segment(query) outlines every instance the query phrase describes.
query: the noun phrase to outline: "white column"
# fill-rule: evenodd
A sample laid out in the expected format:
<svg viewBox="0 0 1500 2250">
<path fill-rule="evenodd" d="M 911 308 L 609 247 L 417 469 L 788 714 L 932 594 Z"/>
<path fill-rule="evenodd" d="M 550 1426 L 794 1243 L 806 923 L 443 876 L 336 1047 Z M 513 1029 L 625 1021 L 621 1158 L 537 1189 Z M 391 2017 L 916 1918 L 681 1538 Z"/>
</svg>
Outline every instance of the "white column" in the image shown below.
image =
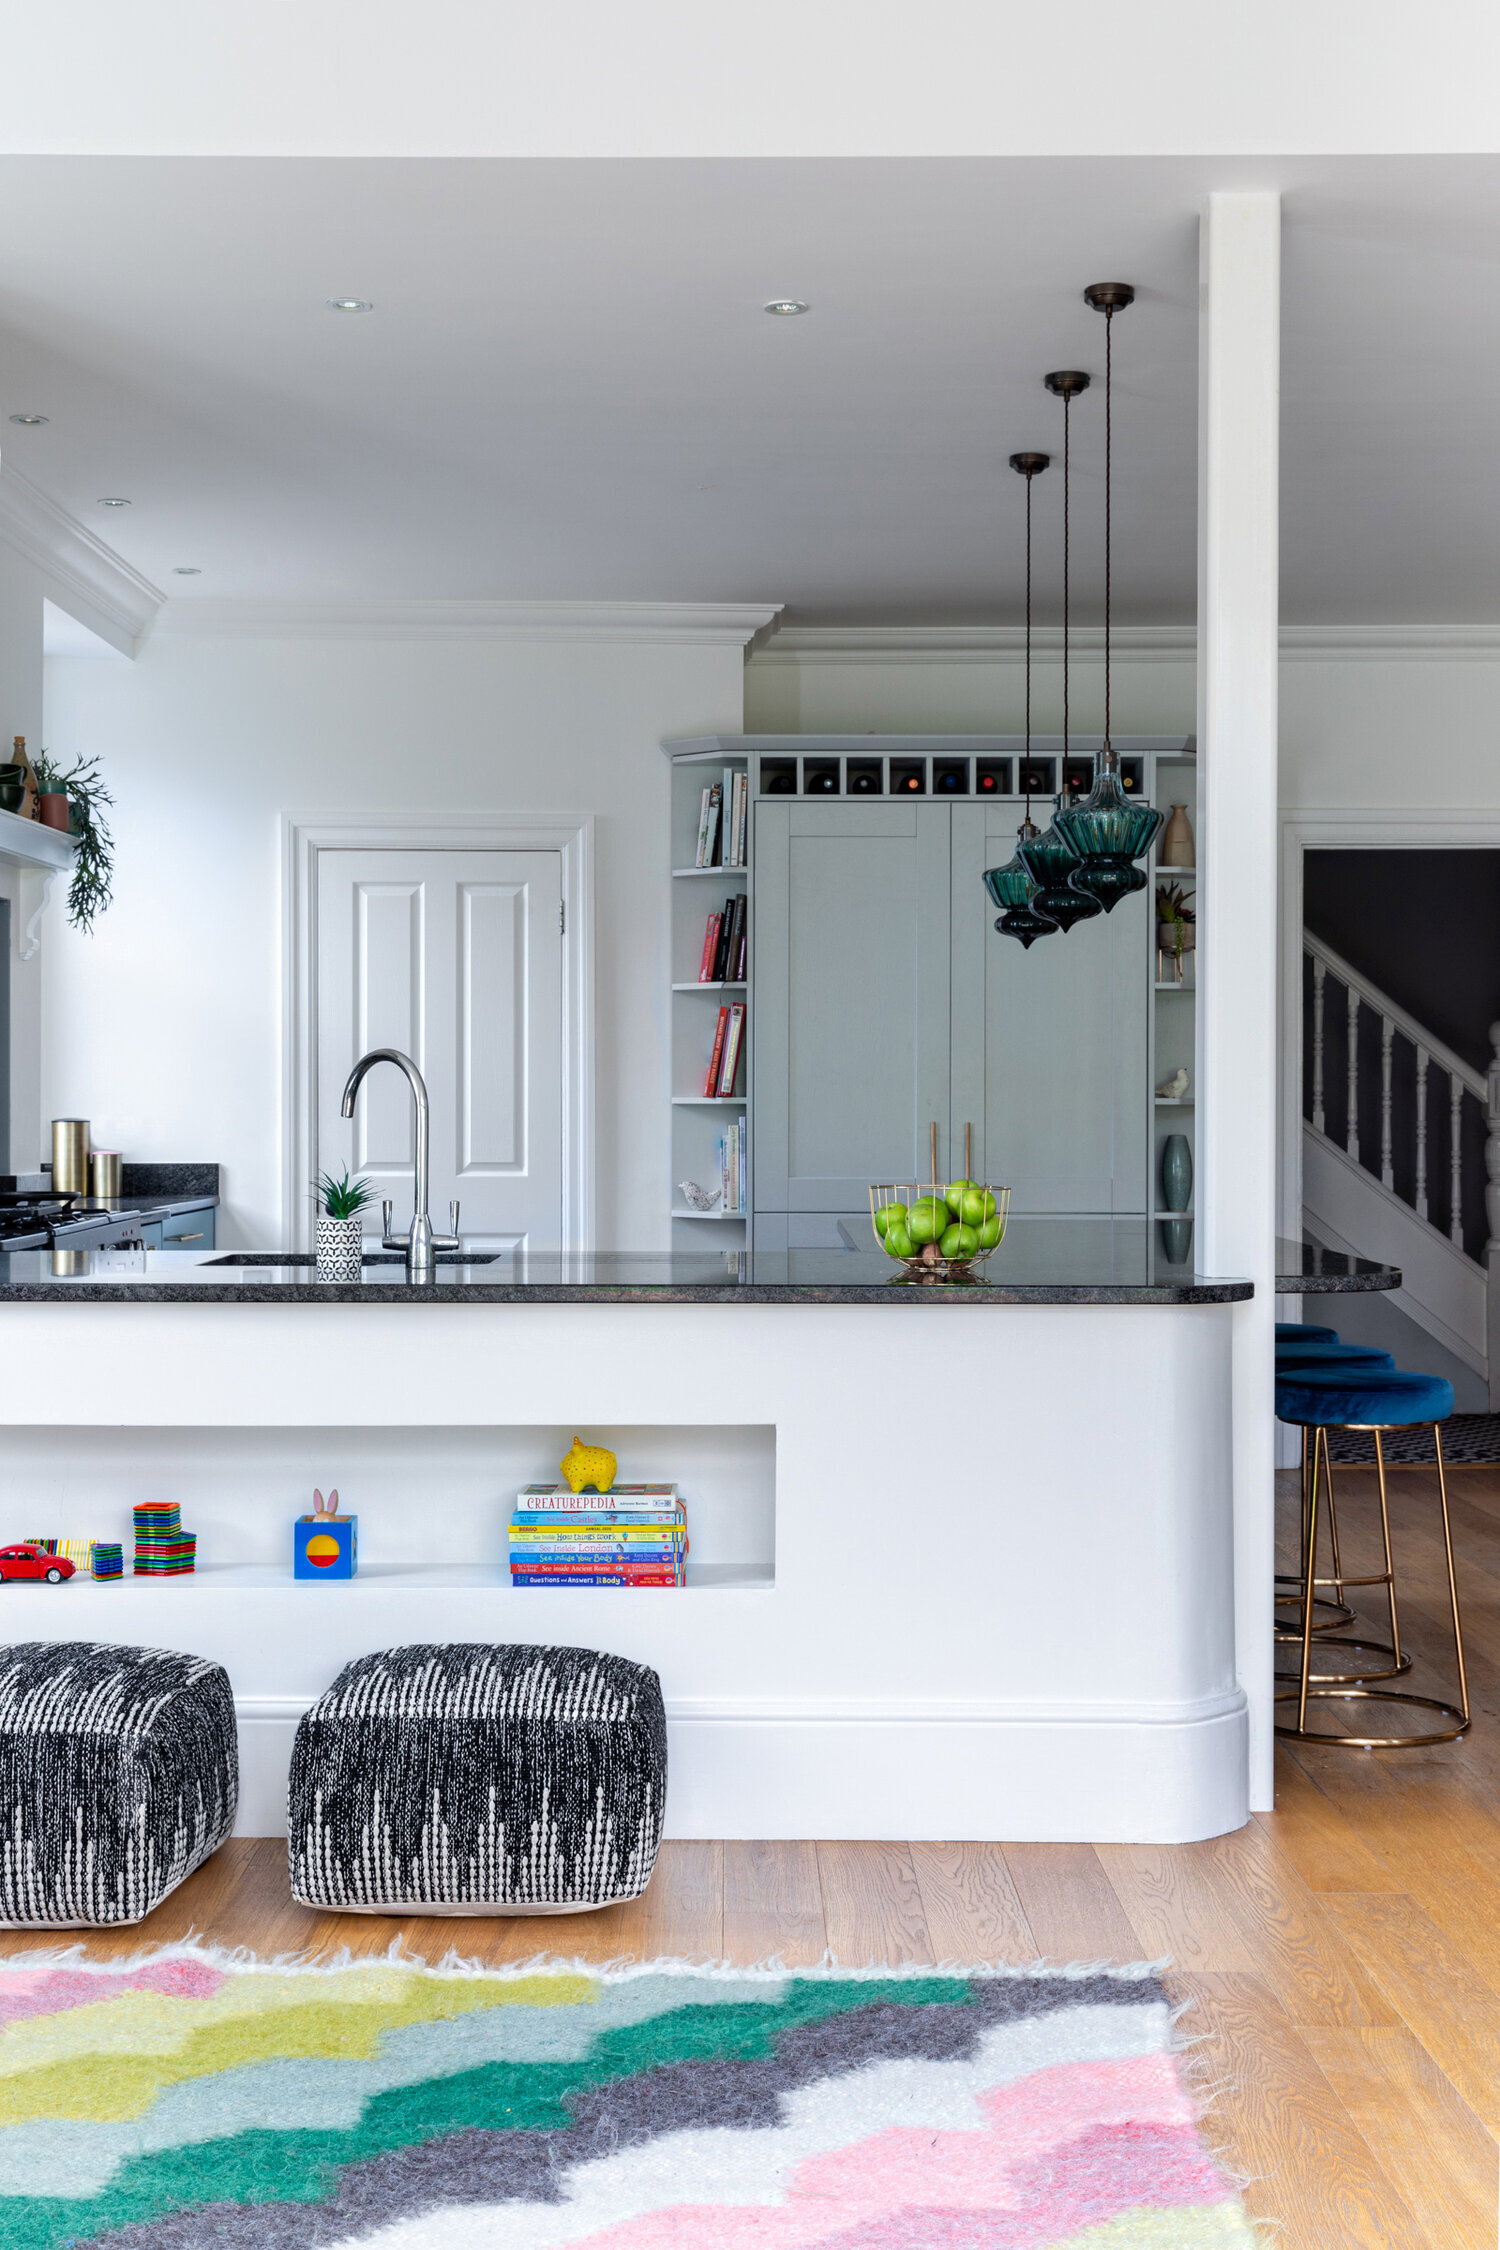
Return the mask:
<svg viewBox="0 0 1500 2250">
<path fill-rule="evenodd" d="M 1200 1265 L 1206 1273 L 1249 1277 L 1255 1285 L 1254 1300 L 1234 1308 L 1233 1453 L 1237 1660 L 1250 1711 L 1249 1806 L 1272 1805 L 1274 1494 L 1274 1284 L 1276 1219 L 1278 523 L 1280 203 L 1275 192 L 1219 192 L 1208 197 L 1201 225 L 1198 665 L 1201 902 L 1199 1103 Z"/>
</svg>

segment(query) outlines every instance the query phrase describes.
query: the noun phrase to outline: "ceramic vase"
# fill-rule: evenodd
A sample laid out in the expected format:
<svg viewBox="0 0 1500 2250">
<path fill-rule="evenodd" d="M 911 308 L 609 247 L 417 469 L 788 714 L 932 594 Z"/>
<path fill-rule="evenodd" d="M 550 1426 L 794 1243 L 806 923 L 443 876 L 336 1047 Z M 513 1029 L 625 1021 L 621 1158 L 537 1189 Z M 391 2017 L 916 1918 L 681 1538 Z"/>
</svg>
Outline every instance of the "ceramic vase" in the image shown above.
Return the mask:
<svg viewBox="0 0 1500 2250">
<path fill-rule="evenodd" d="M 1187 1137 L 1179 1132 L 1167 1136 L 1161 1155 L 1161 1189 L 1164 1208 L 1171 1212 L 1184 1212 L 1190 1207 L 1192 1192 L 1193 1170 L 1191 1149 Z"/>
<path fill-rule="evenodd" d="M 316 1223 L 317 1276 L 324 1281 L 359 1281 L 362 1277 L 363 1218 L 359 1215 L 340 1220 L 319 1212 Z"/>
<path fill-rule="evenodd" d="M 1170 816 L 1163 831 L 1156 862 L 1161 867 L 1196 868 L 1194 833 L 1184 804 L 1177 803 L 1171 806 Z"/>
<path fill-rule="evenodd" d="M 1193 1222 L 1189 1219 L 1180 1217 L 1162 1220 L 1159 1225 L 1164 1255 L 1170 1264 L 1182 1264 L 1187 1260 L 1191 1247 Z"/>
</svg>

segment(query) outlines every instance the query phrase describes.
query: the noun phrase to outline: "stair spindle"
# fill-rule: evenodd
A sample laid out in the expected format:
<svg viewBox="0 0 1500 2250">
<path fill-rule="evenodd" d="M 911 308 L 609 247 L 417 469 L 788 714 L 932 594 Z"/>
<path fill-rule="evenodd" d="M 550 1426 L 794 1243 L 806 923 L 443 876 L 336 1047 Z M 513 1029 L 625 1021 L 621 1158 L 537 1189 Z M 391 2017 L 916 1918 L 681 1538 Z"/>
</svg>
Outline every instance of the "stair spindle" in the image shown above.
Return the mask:
<svg viewBox="0 0 1500 2250">
<path fill-rule="evenodd" d="M 1347 988 L 1347 1092 L 1346 1151 L 1352 1161 L 1359 1162 L 1358 1105 L 1358 1038 L 1359 994 L 1352 985 Z"/>
<path fill-rule="evenodd" d="M 1461 1249 L 1463 1244 L 1461 1145 L 1461 1111 L 1463 1085 L 1456 1077 L 1450 1077 L 1450 1240 Z"/>
<path fill-rule="evenodd" d="M 1416 1168 L 1414 1206 L 1418 1216 L 1425 1221 L 1429 1219 L 1427 1188 L 1427 1077 L 1430 1057 L 1426 1048 L 1418 1043 L 1416 1050 Z"/>
<path fill-rule="evenodd" d="M 1324 1073 L 1324 1024 L 1326 965 L 1320 957 L 1314 955 L 1313 964 L 1312 1112 L 1312 1124 L 1318 1133 L 1325 1132 Z"/>
<path fill-rule="evenodd" d="M 1381 1173 L 1382 1186 L 1394 1190 L 1394 1177 L 1392 1157 L 1392 1052 L 1395 1024 L 1389 1016 L 1382 1016 Z"/>
</svg>

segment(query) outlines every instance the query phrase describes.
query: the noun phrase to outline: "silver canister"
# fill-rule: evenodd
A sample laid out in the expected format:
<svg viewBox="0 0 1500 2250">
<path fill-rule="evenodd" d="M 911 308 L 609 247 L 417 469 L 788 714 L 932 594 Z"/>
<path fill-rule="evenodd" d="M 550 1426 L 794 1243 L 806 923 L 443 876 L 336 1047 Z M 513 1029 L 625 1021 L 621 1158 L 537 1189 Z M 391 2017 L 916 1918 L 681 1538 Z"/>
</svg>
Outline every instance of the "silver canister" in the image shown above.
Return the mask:
<svg viewBox="0 0 1500 2250">
<path fill-rule="evenodd" d="M 54 1192 L 88 1195 L 89 1189 L 90 1122 L 78 1119 L 53 1119 L 52 1124 L 52 1187 Z"/>
<path fill-rule="evenodd" d="M 93 1150 L 90 1161 L 91 1195 L 97 1200 L 118 1200 L 122 1195 L 122 1159 L 120 1151 Z"/>
</svg>

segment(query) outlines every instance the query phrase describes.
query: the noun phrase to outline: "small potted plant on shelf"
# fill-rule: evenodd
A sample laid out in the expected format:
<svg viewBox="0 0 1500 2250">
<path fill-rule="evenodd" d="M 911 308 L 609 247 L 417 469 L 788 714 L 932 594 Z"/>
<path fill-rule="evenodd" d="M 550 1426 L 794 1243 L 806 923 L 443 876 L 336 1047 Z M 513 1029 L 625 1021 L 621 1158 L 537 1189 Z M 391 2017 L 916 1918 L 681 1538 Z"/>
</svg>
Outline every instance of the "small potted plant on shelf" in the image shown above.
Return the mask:
<svg viewBox="0 0 1500 2250">
<path fill-rule="evenodd" d="M 338 1181 L 329 1173 L 321 1174 L 313 1186 L 317 1209 L 316 1246 L 318 1279 L 329 1281 L 360 1281 L 362 1274 L 363 1215 L 373 1200 L 373 1189 L 367 1179 L 351 1179 L 347 1169 Z"/>
<path fill-rule="evenodd" d="M 1180 884 L 1158 882 L 1155 893 L 1156 941 L 1159 953 L 1174 962 L 1178 979 L 1182 976 L 1183 954 L 1196 948 L 1196 917 L 1191 901 L 1195 894 L 1185 892 Z"/>
<path fill-rule="evenodd" d="M 80 760 L 64 771 L 42 750 L 32 764 L 38 793 L 36 817 L 44 824 L 72 835 L 78 845 L 67 902 L 70 923 L 90 935 L 96 915 L 106 909 L 111 902 L 114 859 L 113 839 L 101 809 L 114 801 L 99 779 L 97 759 Z"/>
</svg>

